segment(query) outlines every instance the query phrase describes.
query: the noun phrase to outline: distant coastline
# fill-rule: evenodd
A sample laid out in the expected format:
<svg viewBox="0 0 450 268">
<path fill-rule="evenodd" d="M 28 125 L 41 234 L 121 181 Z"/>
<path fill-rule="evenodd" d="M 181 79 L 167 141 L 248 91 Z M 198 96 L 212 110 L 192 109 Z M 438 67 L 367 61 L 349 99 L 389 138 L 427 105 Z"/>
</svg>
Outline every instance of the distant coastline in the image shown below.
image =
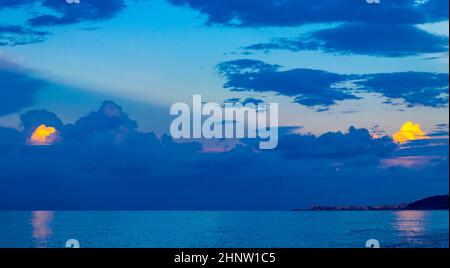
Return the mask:
<svg viewBox="0 0 450 268">
<path fill-rule="evenodd" d="M 314 206 L 310 208 L 300 209 L 293 209 L 293 211 L 375 211 L 398 210 L 449 210 L 449 195 L 437 195 L 415 201 L 411 203 L 391 205 L 367 206 Z"/>
</svg>

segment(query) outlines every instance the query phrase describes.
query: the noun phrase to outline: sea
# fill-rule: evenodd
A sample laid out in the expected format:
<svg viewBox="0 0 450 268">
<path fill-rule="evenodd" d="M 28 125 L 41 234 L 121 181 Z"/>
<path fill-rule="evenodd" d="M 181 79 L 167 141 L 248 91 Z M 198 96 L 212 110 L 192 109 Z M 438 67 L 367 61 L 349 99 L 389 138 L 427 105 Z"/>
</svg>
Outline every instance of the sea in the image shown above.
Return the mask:
<svg viewBox="0 0 450 268">
<path fill-rule="evenodd" d="M 0 248 L 64 248 L 69 239 L 75 239 L 81 248 L 242 248 L 364 248 L 368 240 L 375 239 L 380 243 L 380 247 L 393 248 L 449 248 L 449 211 L 443 211 L 0 211 Z"/>
</svg>

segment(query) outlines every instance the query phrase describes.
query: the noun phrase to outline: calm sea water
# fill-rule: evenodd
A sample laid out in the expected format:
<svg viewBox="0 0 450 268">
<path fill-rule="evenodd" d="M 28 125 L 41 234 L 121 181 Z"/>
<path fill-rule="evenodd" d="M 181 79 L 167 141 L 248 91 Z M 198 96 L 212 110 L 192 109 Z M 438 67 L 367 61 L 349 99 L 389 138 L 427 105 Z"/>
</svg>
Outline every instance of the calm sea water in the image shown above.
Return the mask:
<svg viewBox="0 0 450 268">
<path fill-rule="evenodd" d="M 321 212 L 317 211 L 289 212 L 239 212 L 219 211 L 215 212 L 185 211 L 181 212 L 173 211 L 86 211 L 82 212 L 64 211 L 7 212 L 3 211 L 0 215 L 0 247 L 64 247 L 66 241 L 73 238 L 79 240 L 81 247 L 261 247 L 363 247 L 368 239 L 378 239 L 383 247 L 449 247 L 449 211 L 371 211 L 367 212 L 355 211 L 335 211 Z"/>
</svg>

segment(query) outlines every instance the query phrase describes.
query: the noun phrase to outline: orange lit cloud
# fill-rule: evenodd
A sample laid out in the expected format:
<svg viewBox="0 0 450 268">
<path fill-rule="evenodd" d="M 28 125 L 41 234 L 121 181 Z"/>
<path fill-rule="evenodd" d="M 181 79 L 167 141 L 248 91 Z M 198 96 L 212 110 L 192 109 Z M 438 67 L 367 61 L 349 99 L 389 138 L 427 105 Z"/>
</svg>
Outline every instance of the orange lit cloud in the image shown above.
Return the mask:
<svg viewBox="0 0 450 268">
<path fill-rule="evenodd" d="M 38 127 L 37 127 L 33 133 L 30 138 L 30 143 L 34 145 L 47 145 L 52 143 L 55 139 L 55 135 L 57 132 L 55 128 L 53 127 L 47 127 L 46 125 L 42 124 Z"/>
<path fill-rule="evenodd" d="M 421 128 L 420 124 L 414 124 L 413 122 L 409 121 L 403 125 L 399 131 L 393 134 L 393 138 L 396 143 L 400 143 L 401 144 L 405 143 L 409 141 L 426 139 L 430 139 L 429 138 L 426 134 Z"/>
</svg>

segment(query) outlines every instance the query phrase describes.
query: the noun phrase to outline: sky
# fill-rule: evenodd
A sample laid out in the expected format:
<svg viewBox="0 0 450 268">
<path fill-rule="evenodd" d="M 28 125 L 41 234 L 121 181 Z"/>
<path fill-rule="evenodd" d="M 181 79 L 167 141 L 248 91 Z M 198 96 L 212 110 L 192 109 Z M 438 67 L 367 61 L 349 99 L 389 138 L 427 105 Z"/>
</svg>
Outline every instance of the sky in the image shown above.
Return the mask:
<svg viewBox="0 0 450 268">
<path fill-rule="evenodd" d="M 63 208 L 250 209 L 282 209 L 322 204 L 372 204 L 404 202 L 435 194 L 448 194 L 448 0 L 415 0 L 383 1 L 379 4 L 369 4 L 364 0 L 283 0 L 213 1 L 191 0 L 86 0 L 71 4 L 61 0 L 0 0 L 0 181 L 3 185 L 1 208 Z M 201 94 L 204 101 L 223 102 L 229 98 L 250 99 L 279 103 L 280 142 L 277 149 L 269 152 L 258 152 L 252 140 L 243 140 L 233 147 L 220 141 L 195 141 L 181 144 L 169 138 L 170 106 L 176 102 L 191 102 L 193 94 Z M 41 123 L 56 128 L 49 146 L 35 146 L 29 141 L 33 132 Z M 408 121 L 418 124 L 425 134 L 400 144 L 391 138 Z M 69 193 L 86 196 L 86 201 L 78 205 L 68 200 Z"/>
</svg>

